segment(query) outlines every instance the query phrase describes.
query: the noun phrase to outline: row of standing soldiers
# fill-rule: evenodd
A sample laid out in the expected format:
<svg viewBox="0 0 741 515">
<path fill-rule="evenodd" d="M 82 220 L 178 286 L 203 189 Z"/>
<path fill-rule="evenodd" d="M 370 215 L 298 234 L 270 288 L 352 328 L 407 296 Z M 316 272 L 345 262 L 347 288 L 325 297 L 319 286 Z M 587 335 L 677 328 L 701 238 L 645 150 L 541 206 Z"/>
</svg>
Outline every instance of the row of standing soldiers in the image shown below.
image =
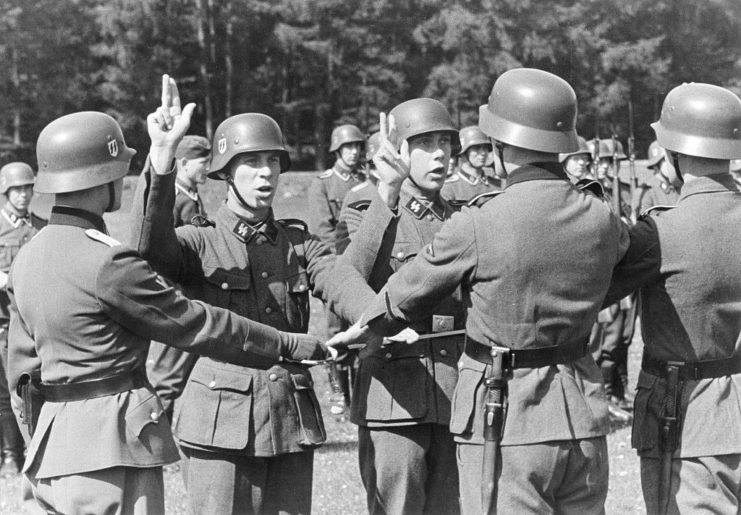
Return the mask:
<svg viewBox="0 0 741 515">
<path fill-rule="evenodd" d="M 440 101 L 422 98 L 402 102 L 381 119 L 373 161 L 377 184 L 370 199 L 345 201 L 338 216 L 347 233 L 334 251 L 299 220 L 276 220 L 272 210 L 280 173 L 291 167 L 279 126 L 265 114 L 249 113 L 228 118 L 217 128 L 205 174 L 226 184 L 226 200 L 212 219 L 199 212 L 190 225 L 175 228 L 179 154 L 195 105 L 181 106 L 175 81 L 164 76 L 162 105 L 147 118 L 152 146 L 134 197 L 131 248 L 108 237 L 102 215 L 120 208 L 123 179 L 132 155 L 115 120 L 100 113 L 76 113 L 53 121 L 38 137 L 36 191 L 56 194 L 48 226 L 18 252 L 9 275 L 10 318 L 7 374 L 17 413 L 31 433 L 23 471 L 39 504 L 50 512 L 163 512 L 162 465 L 179 459 L 167 414 L 146 374 L 150 339 L 200 357 L 188 366 L 174 430 L 181 454 L 190 510 L 196 513 L 309 513 L 315 448 L 327 439 L 308 366 L 324 361 L 340 348 L 362 343 L 351 403 L 351 418 L 359 427 L 359 465 L 370 513 L 603 513 L 608 489 L 607 437 L 609 421 L 604 375 L 591 355 L 590 337 L 599 312 L 638 290 L 645 349 L 635 402 L 633 444 L 640 454 L 644 499 L 649 512 L 737 511 L 741 494 L 741 440 L 730 429 L 740 424 L 741 275 L 735 262 L 738 243 L 731 236 L 741 219 L 741 199 L 729 170 L 730 159 L 741 158 L 741 100 L 728 90 L 705 84 L 687 84 L 670 91 L 655 129 L 671 184 L 682 190 L 676 208 L 651 209 L 630 228 L 610 206 L 596 181 L 571 179 L 560 160 L 578 153 L 575 92 L 566 81 L 538 69 L 514 69 L 500 75 L 479 115 L 479 128 L 506 179 L 506 188 L 477 195 L 462 209 L 443 195 L 450 156 L 466 143 Z M 309 292 L 323 298 L 330 310 L 352 325 L 329 340 L 330 348 L 308 334 Z M 338 145 L 338 175 L 347 175 L 362 140 Z"/>
</svg>

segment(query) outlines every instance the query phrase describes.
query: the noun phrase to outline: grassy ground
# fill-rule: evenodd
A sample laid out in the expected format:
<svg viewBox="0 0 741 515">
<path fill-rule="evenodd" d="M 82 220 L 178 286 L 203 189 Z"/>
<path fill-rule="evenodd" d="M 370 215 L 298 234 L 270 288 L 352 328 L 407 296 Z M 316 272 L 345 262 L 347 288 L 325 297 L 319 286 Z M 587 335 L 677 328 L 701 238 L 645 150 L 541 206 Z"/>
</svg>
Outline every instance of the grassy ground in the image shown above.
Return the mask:
<svg viewBox="0 0 741 515">
<path fill-rule="evenodd" d="M 315 463 L 313 504 L 315 514 L 361 514 L 366 512 L 364 492 L 360 481 L 357 463 L 357 428 L 348 421 L 329 414 L 329 390 L 324 369 L 314 369 L 313 373 L 317 387 L 317 394 L 322 404 L 329 440 L 316 454 Z M 635 453 L 630 447 L 630 426 L 615 427 L 608 438 L 610 461 L 610 484 L 606 510 L 608 514 L 644 513 L 639 480 L 638 460 Z M 283 175 L 275 208 L 277 217 L 307 218 L 308 208 L 305 191 L 313 174 L 288 173 Z M 20 478 L 0 479 L 0 513 L 9 515 L 38 513 L 33 502 L 22 504 L 20 500 Z M 185 492 L 180 473 L 167 471 L 165 478 L 167 514 L 186 514 Z M 111 235 L 123 241 L 127 238 L 129 209 L 135 178 L 127 178 L 122 211 L 105 216 Z M 224 197 L 224 184 L 210 181 L 202 191 L 208 212 L 213 214 Z M 631 384 L 635 384 L 642 348 L 642 342 L 638 333 L 630 351 Z M 321 335 L 324 323 L 321 303 L 312 298 L 312 319 L 310 332 Z M 34 209 L 43 216 L 48 214 L 50 199 L 39 197 L 34 200 Z"/>
</svg>

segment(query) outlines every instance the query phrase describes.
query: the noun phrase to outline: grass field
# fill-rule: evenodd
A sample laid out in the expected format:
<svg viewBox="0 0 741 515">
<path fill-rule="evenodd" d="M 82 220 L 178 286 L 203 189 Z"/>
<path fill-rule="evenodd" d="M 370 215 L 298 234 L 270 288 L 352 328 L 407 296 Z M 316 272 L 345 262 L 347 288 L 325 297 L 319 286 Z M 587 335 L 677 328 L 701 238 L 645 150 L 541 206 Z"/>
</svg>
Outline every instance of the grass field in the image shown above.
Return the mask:
<svg viewBox="0 0 741 515">
<path fill-rule="evenodd" d="M 347 420 L 335 418 L 329 411 L 329 391 L 325 370 L 315 368 L 313 372 L 318 396 L 322 404 L 329 440 L 317 453 L 315 458 L 313 507 L 316 514 L 346 515 L 366 513 L 365 494 L 360 481 L 357 463 L 357 428 Z M 635 453 L 630 447 L 630 426 L 616 427 L 608 438 L 610 461 L 610 487 L 606 509 L 607 514 L 621 514 L 644 513 L 639 477 L 638 460 Z M 307 218 L 308 208 L 305 192 L 313 173 L 289 173 L 283 174 L 275 204 L 277 217 Z M 22 504 L 20 500 L 20 478 L 0 479 L 0 514 L 10 515 L 38 513 L 33 502 Z M 129 177 L 126 181 L 122 211 L 105 216 L 111 235 L 124 242 L 127 238 L 129 210 L 135 178 Z M 167 514 L 187 514 L 184 487 L 179 473 L 167 472 L 165 476 Z M 224 197 L 224 184 L 210 181 L 202 191 L 208 213 L 215 213 L 218 205 Z M 642 348 L 639 330 L 630 351 L 631 384 L 635 384 Z M 311 333 L 322 334 L 324 323 L 321 303 L 312 298 Z M 34 198 L 34 210 L 44 216 L 48 215 L 50 198 Z"/>
</svg>

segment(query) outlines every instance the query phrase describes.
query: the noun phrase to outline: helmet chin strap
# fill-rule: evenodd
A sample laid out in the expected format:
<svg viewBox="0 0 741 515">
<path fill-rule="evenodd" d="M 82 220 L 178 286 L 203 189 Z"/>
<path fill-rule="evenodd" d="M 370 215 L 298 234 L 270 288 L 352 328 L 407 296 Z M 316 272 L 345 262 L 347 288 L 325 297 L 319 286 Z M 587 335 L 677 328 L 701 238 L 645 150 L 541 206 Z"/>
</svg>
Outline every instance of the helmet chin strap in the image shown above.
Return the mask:
<svg viewBox="0 0 741 515">
<path fill-rule="evenodd" d="M 253 210 L 246 202 L 239 192 L 232 179 L 231 174 L 226 174 L 225 179 L 229 187 L 232 191 L 243 208 L 249 211 Z"/>
<path fill-rule="evenodd" d="M 506 177 L 508 174 L 505 164 L 504 157 L 503 155 L 504 147 L 502 143 L 497 141 L 495 145 L 497 149 L 498 157 L 502 170 Z"/>
<path fill-rule="evenodd" d="M 106 208 L 105 212 L 111 212 L 114 210 L 116 201 L 116 192 L 114 182 L 110 182 L 107 184 L 108 188 L 108 204 Z"/>
<path fill-rule="evenodd" d="M 671 152 L 672 160 L 676 175 L 678 180 L 680 184 L 684 184 L 684 182 L 680 168 L 679 163 L 678 154 L 675 152 Z"/>
</svg>

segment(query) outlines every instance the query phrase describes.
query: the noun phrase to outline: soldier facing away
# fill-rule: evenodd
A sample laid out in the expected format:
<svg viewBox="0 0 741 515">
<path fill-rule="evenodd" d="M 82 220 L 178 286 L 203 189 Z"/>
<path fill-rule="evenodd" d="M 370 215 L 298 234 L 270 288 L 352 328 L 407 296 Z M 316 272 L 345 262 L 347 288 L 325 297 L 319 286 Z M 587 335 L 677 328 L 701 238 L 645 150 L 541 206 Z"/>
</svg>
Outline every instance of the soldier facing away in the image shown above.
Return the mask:
<svg viewBox="0 0 741 515">
<path fill-rule="evenodd" d="M 9 342 L 9 383 L 14 390 L 19 384 L 24 392 L 19 410 L 32 435 L 23 472 L 31 482 L 37 502 L 50 513 L 80 514 L 85 513 L 160 514 L 164 512 L 162 466 L 179 458 L 162 406 L 145 376 L 145 360 L 150 339 L 237 364 L 269 367 L 282 357 L 294 359 L 322 359 L 327 351 L 315 338 L 281 332 L 223 309 L 188 300 L 156 274 L 137 253 L 107 236 L 103 213 L 119 210 L 124 178 L 134 151 L 126 146 L 119 124 L 106 114 L 92 112 L 70 114 L 48 124 L 38 138 L 37 153 L 40 169 L 35 187 L 38 192 L 56 194 L 49 225 L 21 249 L 12 266 L 8 284 L 11 307 Z M 188 124 L 194 104 L 183 109 L 165 91 L 162 106 L 147 118 L 151 141 L 151 166 L 158 170 L 171 169 L 174 150 Z M 38 399 L 27 386 L 29 377 L 44 399 L 37 421 L 33 416 Z"/>
<path fill-rule="evenodd" d="M 645 346 L 636 398 L 632 442 L 640 457 L 642 489 L 648 513 L 737 513 L 741 504 L 741 401 L 741 276 L 738 263 L 741 241 L 737 236 L 741 218 L 741 196 L 729 170 L 729 160 L 741 157 L 741 99 L 726 89 L 707 84 L 691 83 L 676 87 L 666 96 L 659 121 L 652 125 L 658 141 L 673 162 L 668 177 L 681 192 L 676 208 L 651 208 L 630 231 L 630 247 L 614 276 L 607 303 L 640 287 L 642 331 Z"/>
<path fill-rule="evenodd" d="M 29 211 L 30 204 L 33 197 L 34 172 L 28 164 L 21 162 L 11 162 L 0 168 L 0 194 L 6 197 L 6 203 L 0 211 L 0 274 L 0 361 L 0 475 L 11 476 L 20 473 L 24 459 L 24 442 L 11 407 L 11 401 L 6 372 L 7 368 L 8 348 L 7 332 L 10 314 L 9 309 L 10 302 L 5 289 L 9 269 L 20 248 L 27 243 L 47 222 Z"/>
<path fill-rule="evenodd" d="M 558 161 L 558 154 L 576 151 L 576 96 L 569 84 L 548 72 L 532 69 L 515 69 L 502 74 L 494 85 L 488 104 L 480 107 L 479 126 L 493 139 L 499 160 L 508 173 L 507 188 L 478 207 L 466 208 L 449 220 L 415 259 L 395 273 L 356 326 L 330 343 L 340 343 L 368 335 L 371 345 L 378 345 L 379 335 L 396 333 L 402 326 L 428 317 L 440 300 L 462 286 L 468 303 L 465 350 L 460 360 L 450 428 L 456 439 L 462 511 L 467 514 L 546 512 L 603 514 L 608 487 L 607 437 L 609 422 L 600 373 L 588 351 L 589 332 L 608 287 L 612 270 L 628 247 L 627 230 L 603 201 L 572 186 Z"/>
</svg>

